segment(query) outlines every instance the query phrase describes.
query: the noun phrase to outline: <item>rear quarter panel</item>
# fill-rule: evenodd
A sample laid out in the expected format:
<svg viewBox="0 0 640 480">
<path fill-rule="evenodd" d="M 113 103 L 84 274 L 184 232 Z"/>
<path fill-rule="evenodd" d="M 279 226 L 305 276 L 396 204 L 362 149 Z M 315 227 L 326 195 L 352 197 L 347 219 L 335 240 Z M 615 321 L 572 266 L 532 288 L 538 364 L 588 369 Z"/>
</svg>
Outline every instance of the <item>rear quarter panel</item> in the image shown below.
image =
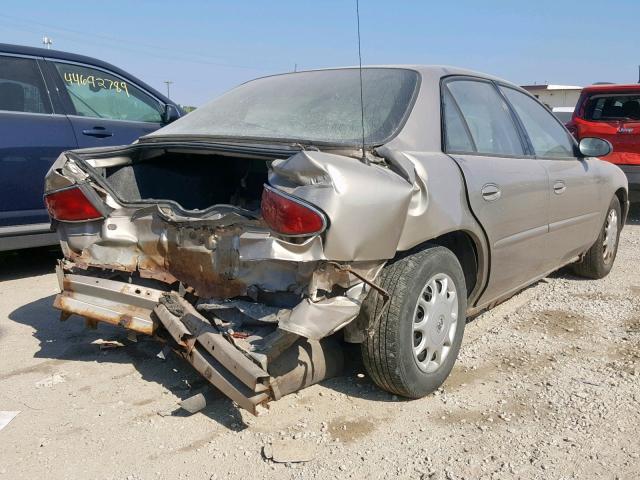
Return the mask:
<svg viewBox="0 0 640 480">
<path fill-rule="evenodd" d="M 601 187 L 601 219 L 599 226 L 603 225 L 611 201 L 618 191 L 624 191 L 624 198 L 628 200 L 628 181 L 624 172 L 617 166 L 605 160 L 607 156 L 598 161 L 594 162 L 596 166 L 596 170 L 595 174 L 598 175 Z M 622 214 L 625 219 L 628 212 L 628 203 L 621 202 Z"/>
<path fill-rule="evenodd" d="M 414 165 L 416 177 L 413 193 L 407 212 L 406 219 L 398 244 L 398 251 L 404 251 L 453 231 L 461 231 L 469 235 L 475 244 L 478 267 L 478 277 L 475 290 L 471 295 L 472 300 L 484 285 L 489 269 L 488 245 L 482 228 L 470 210 L 467 195 L 467 189 L 461 171 L 453 159 L 443 153 L 406 152 L 404 156 Z"/>
</svg>

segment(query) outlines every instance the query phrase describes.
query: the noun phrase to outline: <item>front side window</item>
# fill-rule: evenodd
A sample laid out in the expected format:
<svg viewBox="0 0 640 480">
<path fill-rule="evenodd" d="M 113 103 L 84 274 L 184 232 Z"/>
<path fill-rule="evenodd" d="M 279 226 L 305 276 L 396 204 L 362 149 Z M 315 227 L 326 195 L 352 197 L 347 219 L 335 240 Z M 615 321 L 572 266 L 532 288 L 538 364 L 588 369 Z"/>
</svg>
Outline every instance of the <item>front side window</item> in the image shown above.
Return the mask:
<svg viewBox="0 0 640 480">
<path fill-rule="evenodd" d="M 562 127 L 553 114 L 529 96 L 512 88 L 499 87 L 512 105 L 526 130 L 537 157 L 548 158 L 565 158 L 574 156 L 574 143 L 569 133 Z"/>
<path fill-rule="evenodd" d="M 81 116 L 119 120 L 160 123 L 162 119 L 162 107 L 157 101 L 126 80 L 100 70 L 77 65 L 62 63 L 55 63 L 77 115 Z"/>
<path fill-rule="evenodd" d="M 455 80 L 447 82 L 446 86 L 457 104 L 465 120 L 474 143 L 478 154 L 517 156 L 524 156 L 523 146 L 510 113 L 509 108 L 491 83 L 482 81 L 468 80 Z"/>
<path fill-rule="evenodd" d="M 35 60 L 31 59 L 11 57 L 0 57 L 0 110 L 33 113 L 42 113 L 47 114 L 52 112 L 50 104 L 39 68 Z"/>
</svg>

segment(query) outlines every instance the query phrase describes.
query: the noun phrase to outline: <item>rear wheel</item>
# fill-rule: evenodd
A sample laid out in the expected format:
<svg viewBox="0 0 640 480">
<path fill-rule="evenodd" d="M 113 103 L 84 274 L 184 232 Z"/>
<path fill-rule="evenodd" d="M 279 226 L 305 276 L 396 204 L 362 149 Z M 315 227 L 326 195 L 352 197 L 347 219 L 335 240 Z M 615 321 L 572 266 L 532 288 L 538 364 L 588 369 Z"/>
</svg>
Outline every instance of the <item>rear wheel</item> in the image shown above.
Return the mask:
<svg viewBox="0 0 640 480">
<path fill-rule="evenodd" d="M 621 209 L 618 198 L 614 196 L 608 209 L 605 221 L 597 240 L 587 252 L 581 262 L 574 264 L 573 268 L 576 274 L 587 278 L 598 279 L 605 277 L 610 271 L 612 267 L 617 253 L 620 231 L 622 226 Z"/>
<path fill-rule="evenodd" d="M 365 302 L 370 319 L 369 333 L 362 345 L 362 353 L 364 364 L 373 381 L 384 390 L 410 398 L 421 398 L 440 387 L 449 374 L 456 360 L 462 340 L 465 326 L 466 290 L 463 271 L 455 255 L 445 247 L 433 246 L 400 258 L 385 267 L 381 275 L 381 284 L 391 295 L 388 307 L 380 313 L 384 301 L 377 292 L 372 291 Z"/>
</svg>

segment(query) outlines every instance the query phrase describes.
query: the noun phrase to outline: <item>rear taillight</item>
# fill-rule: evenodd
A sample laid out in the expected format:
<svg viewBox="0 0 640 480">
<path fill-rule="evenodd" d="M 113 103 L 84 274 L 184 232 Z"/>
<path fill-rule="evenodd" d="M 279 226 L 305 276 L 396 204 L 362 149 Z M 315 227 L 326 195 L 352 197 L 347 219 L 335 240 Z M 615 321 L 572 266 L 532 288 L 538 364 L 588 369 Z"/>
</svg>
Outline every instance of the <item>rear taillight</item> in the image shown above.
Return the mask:
<svg viewBox="0 0 640 480">
<path fill-rule="evenodd" d="M 45 202 L 50 216 L 59 221 L 68 221 L 72 222 L 94 220 L 104 217 L 77 186 L 45 195 Z"/>
<path fill-rule="evenodd" d="M 323 214 L 313 206 L 301 200 L 286 194 L 265 184 L 262 196 L 261 207 L 263 219 L 272 230 L 280 234 L 290 236 L 312 235 L 322 232 L 326 226 L 326 220 Z"/>
</svg>

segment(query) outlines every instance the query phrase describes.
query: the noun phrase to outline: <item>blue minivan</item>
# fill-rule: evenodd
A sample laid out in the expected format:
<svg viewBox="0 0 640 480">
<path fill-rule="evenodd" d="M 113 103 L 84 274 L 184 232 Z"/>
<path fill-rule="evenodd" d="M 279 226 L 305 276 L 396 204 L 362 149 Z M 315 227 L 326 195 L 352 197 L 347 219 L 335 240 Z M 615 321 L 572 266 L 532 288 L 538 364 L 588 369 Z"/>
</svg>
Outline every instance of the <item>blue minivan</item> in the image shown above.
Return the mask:
<svg viewBox="0 0 640 480">
<path fill-rule="evenodd" d="M 43 187 L 44 177 L 51 165 L 63 150 L 128 144 L 140 137 L 180 117 L 183 113 L 179 106 L 140 80 L 112 65 L 89 57 L 51 50 L 4 44 L 0 44 L 0 251 L 56 244 L 58 240 L 50 228 L 49 218 L 43 202 Z"/>
</svg>

